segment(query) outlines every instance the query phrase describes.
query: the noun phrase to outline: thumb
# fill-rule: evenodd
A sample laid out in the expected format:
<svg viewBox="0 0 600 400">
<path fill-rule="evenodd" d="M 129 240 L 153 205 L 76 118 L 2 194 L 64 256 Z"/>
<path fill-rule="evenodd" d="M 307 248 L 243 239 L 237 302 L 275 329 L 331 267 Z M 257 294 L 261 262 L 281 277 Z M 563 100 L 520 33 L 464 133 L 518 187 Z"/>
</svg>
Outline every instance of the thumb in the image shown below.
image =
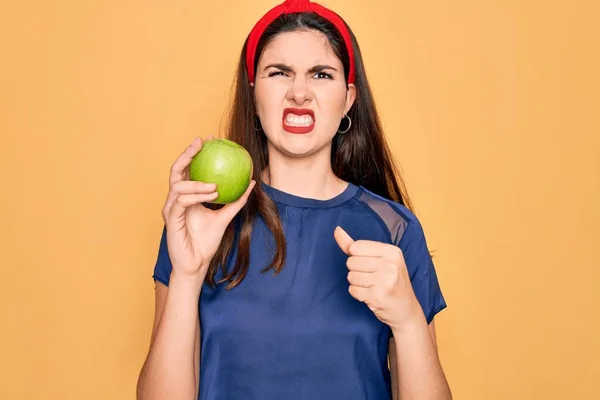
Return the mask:
<svg viewBox="0 0 600 400">
<path fill-rule="evenodd" d="M 349 251 L 350 245 L 355 241 L 349 235 L 346 231 L 344 231 L 339 225 L 334 231 L 334 237 L 338 245 L 345 254 L 349 255 Z"/>
<path fill-rule="evenodd" d="M 243 195 L 237 200 L 222 207 L 218 212 L 218 213 L 226 222 L 228 224 L 242 208 L 246 203 L 250 194 L 257 181 L 251 180 L 250 184 Z"/>
</svg>

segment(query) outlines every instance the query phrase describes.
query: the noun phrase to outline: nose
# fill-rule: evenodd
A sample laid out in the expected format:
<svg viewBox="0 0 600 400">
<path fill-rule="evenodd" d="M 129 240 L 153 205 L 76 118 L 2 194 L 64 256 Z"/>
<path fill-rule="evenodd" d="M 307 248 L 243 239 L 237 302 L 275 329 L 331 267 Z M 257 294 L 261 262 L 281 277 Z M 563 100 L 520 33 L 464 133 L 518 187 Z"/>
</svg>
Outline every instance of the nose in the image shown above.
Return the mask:
<svg viewBox="0 0 600 400">
<path fill-rule="evenodd" d="M 300 74 L 298 74 L 293 80 L 290 87 L 288 91 L 288 99 L 299 105 L 306 103 L 308 101 L 312 100 L 312 93 L 305 77 Z"/>
</svg>

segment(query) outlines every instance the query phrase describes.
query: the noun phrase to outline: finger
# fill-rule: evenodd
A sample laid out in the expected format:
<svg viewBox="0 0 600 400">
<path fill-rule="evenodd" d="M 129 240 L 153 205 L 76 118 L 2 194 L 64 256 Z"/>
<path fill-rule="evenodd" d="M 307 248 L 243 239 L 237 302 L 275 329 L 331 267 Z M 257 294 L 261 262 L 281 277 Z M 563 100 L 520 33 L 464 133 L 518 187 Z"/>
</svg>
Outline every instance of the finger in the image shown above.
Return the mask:
<svg viewBox="0 0 600 400">
<path fill-rule="evenodd" d="M 179 156 L 174 163 L 171 168 L 170 177 L 169 181 L 171 185 L 183 179 L 185 170 L 191 162 L 194 156 L 199 152 L 202 147 L 202 139 L 197 137 L 193 141 Z"/>
<path fill-rule="evenodd" d="M 246 203 L 253 188 L 255 187 L 256 181 L 252 180 L 244 193 L 239 199 L 234 202 L 227 204 L 221 208 L 218 212 L 219 216 L 224 219 L 222 220 L 228 224 L 237 214 Z"/>
<path fill-rule="evenodd" d="M 337 226 L 334 231 L 334 237 L 338 245 L 343 252 L 348 255 L 350 254 L 349 250 L 351 245 L 354 243 L 354 240 L 350 237 L 346 231 L 341 228 L 342 227 Z"/>
<path fill-rule="evenodd" d="M 169 192 L 162 211 L 163 219 L 166 221 L 173 205 L 178 196 L 182 194 L 200 194 L 202 193 L 207 194 L 215 192 L 217 187 L 215 183 L 208 183 L 193 181 L 182 180 L 173 184 L 172 188 Z"/>
<path fill-rule="evenodd" d="M 349 270 L 353 271 L 362 272 L 367 272 L 371 273 L 377 271 L 381 263 L 381 259 L 377 257 L 353 256 L 347 258 L 346 264 Z"/>
<path fill-rule="evenodd" d="M 217 185 L 213 183 L 209 183 L 196 181 L 179 181 L 174 184 L 171 191 L 173 193 L 176 195 L 185 194 L 192 194 L 211 193 L 216 191 Z"/>
<path fill-rule="evenodd" d="M 183 194 L 178 196 L 173 205 L 169 214 L 169 218 L 178 218 L 182 217 L 185 213 L 187 207 L 201 203 L 209 202 L 215 200 L 218 196 L 217 191 L 212 193 L 190 194 Z"/>
<path fill-rule="evenodd" d="M 348 271 L 347 279 L 350 285 L 364 288 L 368 288 L 374 286 L 376 282 L 376 274 L 366 272 Z"/>
<path fill-rule="evenodd" d="M 371 289 L 352 285 L 351 285 L 350 285 L 348 290 L 351 296 L 355 298 L 357 300 L 362 302 L 366 302 L 369 298 L 370 292 Z"/>
<path fill-rule="evenodd" d="M 172 206 L 176 197 L 171 191 L 169 191 L 163 207 L 161 212 L 163 219 L 163 220 L 166 224 L 169 215 L 171 211 Z"/>
<path fill-rule="evenodd" d="M 400 248 L 396 246 L 382 242 L 366 240 L 358 240 L 353 242 L 349 249 L 350 255 L 356 256 L 385 258 L 391 261 L 397 261 L 402 255 Z"/>
<path fill-rule="evenodd" d="M 179 195 L 175 203 L 176 204 L 180 204 L 186 207 L 197 204 L 212 201 L 218 197 L 218 193 L 216 191 L 211 193 L 203 193 L 185 194 Z"/>
</svg>

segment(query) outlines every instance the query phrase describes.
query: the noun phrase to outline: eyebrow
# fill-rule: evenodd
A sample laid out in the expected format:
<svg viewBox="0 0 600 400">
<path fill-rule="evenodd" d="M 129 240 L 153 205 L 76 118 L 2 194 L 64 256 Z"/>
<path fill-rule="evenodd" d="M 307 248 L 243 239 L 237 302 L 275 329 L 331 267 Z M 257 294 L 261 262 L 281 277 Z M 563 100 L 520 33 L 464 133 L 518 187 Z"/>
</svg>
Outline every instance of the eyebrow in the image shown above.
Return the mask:
<svg viewBox="0 0 600 400">
<path fill-rule="evenodd" d="M 314 73 L 319 72 L 325 70 L 332 70 L 337 72 L 337 69 L 329 65 L 324 64 L 320 64 L 314 66 L 310 68 L 308 72 L 310 73 Z M 276 63 L 274 64 L 270 64 L 265 67 L 264 70 L 266 70 L 269 68 L 276 68 L 281 70 L 285 72 L 293 72 L 293 70 L 290 66 L 280 63 Z"/>
</svg>

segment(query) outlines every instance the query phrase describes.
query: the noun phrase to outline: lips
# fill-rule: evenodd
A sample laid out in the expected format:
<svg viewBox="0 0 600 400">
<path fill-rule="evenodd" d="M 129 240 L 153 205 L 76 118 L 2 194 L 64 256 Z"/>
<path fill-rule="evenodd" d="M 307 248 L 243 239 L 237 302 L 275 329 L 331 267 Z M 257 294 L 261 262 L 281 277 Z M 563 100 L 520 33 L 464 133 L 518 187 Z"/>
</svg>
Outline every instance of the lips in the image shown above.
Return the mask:
<svg viewBox="0 0 600 400">
<path fill-rule="evenodd" d="M 303 108 L 286 108 L 283 113 L 282 123 L 284 130 L 290 133 L 297 134 L 305 134 L 310 132 L 314 129 L 315 119 L 314 113 L 312 110 Z M 294 114 L 289 118 L 287 116 L 291 114 Z"/>
</svg>

